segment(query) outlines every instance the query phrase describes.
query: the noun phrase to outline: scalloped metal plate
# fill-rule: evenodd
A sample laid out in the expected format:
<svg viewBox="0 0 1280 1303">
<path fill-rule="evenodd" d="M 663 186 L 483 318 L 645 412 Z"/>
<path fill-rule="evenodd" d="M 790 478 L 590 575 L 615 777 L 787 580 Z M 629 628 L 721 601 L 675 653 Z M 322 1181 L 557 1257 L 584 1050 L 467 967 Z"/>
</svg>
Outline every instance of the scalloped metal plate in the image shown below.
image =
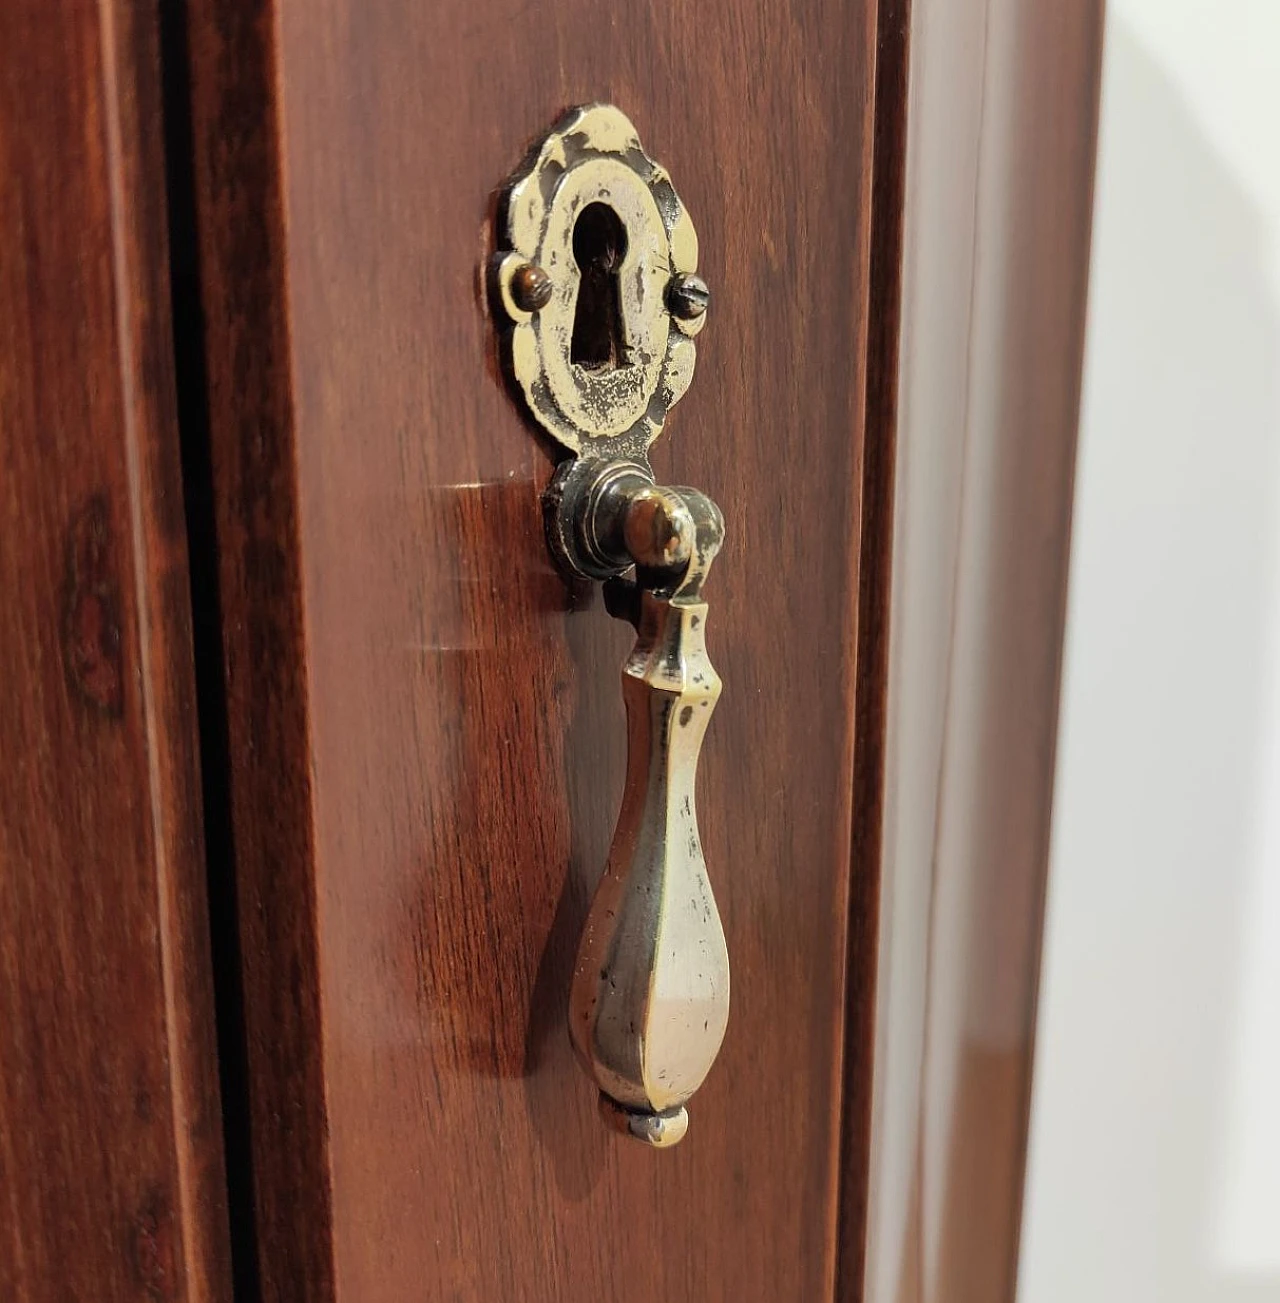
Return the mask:
<svg viewBox="0 0 1280 1303">
<path fill-rule="evenodd" d="M 545 137 L 509 189 L 500 230 L 505 248 L 495 264 L 498 296 L 511 325 L 508 342 L 510 369 L 534 418 L 562 446 L 578 455 L 642 458 L 692 379 L 696 353 L 693 338 L 706 320 L 682 321 L 669 312 L 665 296 L 673 276 L 696 272 L 698 252 L 697 234 L 664 169 L 646 155 L 633 124 L 613 105 L 595 104 L 571 110 Z M 593 202 L 607 204 L 621 221 L 627 236 L 626 253 L 617 272 L 620 308 L 627 336 L 627 364 L 610 368 L 580 366 L 571 361 L 571 346 L 581 275 L 573 254 L 573 233 L 580 213 Z M 512 275 L 527 263 L 543 268 L 550 281 L 550 300 L 536 312 L 522 308 L 512 290 Z"/>
</svg>

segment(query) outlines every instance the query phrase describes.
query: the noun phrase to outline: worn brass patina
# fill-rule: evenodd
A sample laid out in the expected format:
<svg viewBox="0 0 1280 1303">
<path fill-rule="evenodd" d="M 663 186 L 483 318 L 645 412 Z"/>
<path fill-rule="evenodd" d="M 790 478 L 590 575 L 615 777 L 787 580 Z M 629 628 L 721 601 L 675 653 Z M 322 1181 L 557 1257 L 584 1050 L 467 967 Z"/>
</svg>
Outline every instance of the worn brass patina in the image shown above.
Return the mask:
<svg viewBox="0 0 1280 1303">
<path fill-rule="evenodd" d="M 532 415 L 555 440 L 575 454 L 606 458 L 642 457 L 692 379 L 696 352 L 693 338 L 705 323 L 705 315 L 673 316 L 666 297 L 674 281 L 678 296 L 695 276 L 698 256 L 697 234 L 665 171 L 645 154 L 634 127 L 620 111 L 610 105 L 592 105 L 571 111 L 546 137 L 507 193 L 499 231 L 506 249 L 494 262 L 497 297 L 512 326 L 508 338 L 510 368 Z M 574 362 L 575 326 L 581 327 L 581 288 L 596 271 L 610 279 L 617 306 L 611 326 L 619 337 L 614 358 Z M 615 246 L 594 249 L 601 260 L 611 255 L 612 267 L 581 266 L 575 252 L 593 232 L 579 225 L 602 207 L 615 217 Z M 520 292 L 531 276 L 526 267 L 543 273 L 551 289 L 541 307 Z M 608 230 L 596 233 L 607 247 Z"/>
<path fill-rule="evenodd" d="M 557 562 L 569 576 L 605 580 L 606 605 L 637 628 L 637 642 L 622 671 L 628 726 L 628 775 L 611 851 L 584 928 L 570 994 L 570 1032 L 577 1053 L 601 1092 L 602 1114 L 617 1129 L 656 1148 L 676 1144 L 689 1126 L 685 1103 L 707 1076 L 724 1037 L 729 1007 L 729 958 L 698 835 L 695 798 L 697 756 L 722 685 L 706 654 L 702 584 L 724 536 L 720 509 L 698 490 L 655 485 L 646 451 L 692 378 L 696 335 L 705 323 L 711 293 L 696 273 L 697 235 L 665 172 L 644 153 L 632 124 L 612 106 L 595 105 L 573 111 L 547 136 L 509 190 L 499 231 L 506 248 L 493 261 L 494 294 L 509 324 L 505 341 L 510 372 L 535 420 L 571 454 L 557 470 L 545 496 L 547 535 Z"/>
</svg>

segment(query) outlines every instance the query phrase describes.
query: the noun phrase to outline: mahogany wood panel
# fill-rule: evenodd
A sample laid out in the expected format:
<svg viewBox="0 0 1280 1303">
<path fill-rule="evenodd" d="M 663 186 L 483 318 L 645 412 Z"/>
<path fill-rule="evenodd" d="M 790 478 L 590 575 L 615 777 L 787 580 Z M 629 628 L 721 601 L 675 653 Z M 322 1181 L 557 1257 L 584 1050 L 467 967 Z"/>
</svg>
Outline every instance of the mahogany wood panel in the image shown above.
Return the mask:
<svg viewBox="0 0 1280 1303">
<path fill-rule="evenodd" d="M 0 18 L 0 593 L 0 1150 L 0 1296 L 7 1300 L 228 1300 L 230 1296 L 195 722 L 184 515 L 174 403 L 157 49 L 150 5 L 14 0 Z"/>
<path fill-rule="evenodd" d="M 884 905 L 875 1061 L 873 1149 L 865 1293 L 867 1303 L 1007 1303 L 1015 1297 L 1044 883 L 1047 865 L 1089 253 L 1102 27 L 1101 0 L 915 0 L 912 12 L 897 460 L 883 840 Z"/>
<path fill-rule="evenodd" d="M 266 1299 L 616 1301 L 825 1298 L 834 1291 L 847 954 L 856 956 L 858 990 L 871 990 L 874 918 L 858 913 L 850 947 L 850 852 L 875 24 L 873 0 L 513 5 L 487 0 L 425 5 L 362 0 L 191 0 L 188 47 L 208 390 L 209 457 L 223 629 L 231 839 L 241 928 L 256 1259 Z M 722 1058 L 693 1104 L 690 1137 L 672 1153 L 651 1153 L 605 1132 L 567 1042 L 564 1000 L 589 891 L 603 864 L 621 790 L 624 732 L 618 672 L 630 638 L 588 589 L 570 593 L 548 562 L 538 501 L 552 462 L 502 383 L 480 286 L 496 186 L 564 107 L 596 98 L 618 103 L 671 174 L 696 223 L 715 300 L 692 388 L 654 452 L 659 478 L 701 486 L 725 507 L 729 539 L 709 583 L 711 653 L 727 685 L 702 758 L 702 833 L 734 965 L 733 1013 Z"/>
</svg>

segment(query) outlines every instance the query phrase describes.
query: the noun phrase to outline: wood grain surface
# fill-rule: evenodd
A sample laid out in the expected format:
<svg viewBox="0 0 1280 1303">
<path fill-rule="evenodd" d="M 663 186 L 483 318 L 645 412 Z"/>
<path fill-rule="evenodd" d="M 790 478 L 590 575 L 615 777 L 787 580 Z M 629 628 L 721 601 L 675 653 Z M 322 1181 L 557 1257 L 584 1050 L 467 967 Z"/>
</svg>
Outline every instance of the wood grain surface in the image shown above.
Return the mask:
<svg viewBox="0 0 1280 1303">
<path fill-rule="evenodd" d="M 184 516 L 174 405 L 158 55 L 151 6 L 126 2 L 65 5 L 15 0 L 0 17 L 0 576 L 0 1138 L 0 1298 L 7 1300 L 228 1300 L 230 1295 L 193 689 Z"/>
<path fill-rule="evenodd" d="M 872 918 L 850 948 L 850 853 L 876 4 L 868 0 L 542 5 L 192 0 L 187 37 L 208 402 L 208 457 L 223 634 L 230 836 L 243 959 L 248 1147 L 263 1297 L 272 1299 L 700 1302 L 830 1298 L 835 1274 L 847 958 L 873 963 Z M 652 1153 L 607 1134 L 569 1049 L 564 1008 L 579 928 L 608 845 L 621 791 L 625 736 L 618 673 L 631 636 L 587 589 L 570 593 L 548 563 L 538 500 L 552 463 L 501 381 L 480 283 L 497 185 L 565 106 L 597 98 L 618 103 L 671 175 L 695 222 L 714 300 L 693 386 L 653 453 L 659 478 L 700 486 L 725 508 L 729 537 L 710 584 L 710 652 L 726 683 L 699 776 L 703 840 L 734 963 L 733 1011 L 721 1060 L 692 1105 L 690 1137 L 672 1153 Z"/>
</svg>

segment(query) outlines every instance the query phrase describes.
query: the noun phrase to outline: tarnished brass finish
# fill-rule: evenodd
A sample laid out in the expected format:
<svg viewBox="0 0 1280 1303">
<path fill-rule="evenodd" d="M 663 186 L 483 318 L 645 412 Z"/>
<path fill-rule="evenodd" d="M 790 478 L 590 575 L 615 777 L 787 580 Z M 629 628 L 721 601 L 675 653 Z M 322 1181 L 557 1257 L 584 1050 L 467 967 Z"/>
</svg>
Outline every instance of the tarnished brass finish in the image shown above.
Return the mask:
<svg viewBox="0 0 1280 1303">
<path fill-rule="evenodd" d="M 705 866 L 696 820 L 695 789 L 698 754 L 722 685 L 705 651 L 706 606 L 700 589 L 723 537 L 723 521 L 716 506 L 695 489 L 658 488 L 638 467 L 576 463 L 562 473 L 563 480 L 581 480 L 556 496 L 557 508 L 578 518 L 566 521 L 566 532 L 621 568 L 628 539 L 638 535 L 645 555 L 628 554 L 636 565 L 637 583 L 615 580 L 609 590 L 610 610 L 636 624 L 638 639 L 622 671 L 628 722 L 628 769 L 623 801 L 608 862 L 584 927 L 570 996 L 570 1027 L 575 1048 L 605 1098 L 605 1116 L 627 1134 L 660 1148 L 676 1143 L 688 1127 L 684 1104 L 709 1072 L 724 1035 L 729 1009 L 729 969 L 726 943 Z M 677 567 L 647 566 L 681 530 L 685 518 L 692 526 L 688 559 Z"/>
<path fill-rule="evenodd" d="M 607 580 L 636 565 L 642 571 L 676 572 L 683 569 L 692 558 L 696 529 L 690 509 L 679 491 L 656 485 L 648 466 L 637 462 L 602 462 L 574 459 L 563 464 L 549 487 L 545 499 L 547 532 L 551 548 L 563 570 L 579 577 Z"/>
<path fill-rule="evenodd" d="M 500 234 L 508 248 L 493 263 L 495 296 L 508 322 L 506 361 L 533 417 L 572 455 L 560 465 L 544 497 L 548 543 L 558 563 L 572 577 L 604 580 L 608 610 L 635 625 L 638 637 L 621 675 L 628 722 L 628 772 L 610 856 L 584 926 L 570 997 L 570 1032 L 576 1051 L 601 1093 L 601 1113 L 616 1129 L 657 1149 L 677 1144 L 689 1126 L 685 1104 L 712 1066 L 725 1032 L 729 1003 L 729 967 L 725 939 L 707 875 L 695 814 L 696 760 L 722 685 L 706 654 L 702 584 L 724 536 L 720 509 L 698 490 L 655 485 L 646 452 L 692 377 L 695 336 L 705 323 L 710 290 L 696 274 L 697 236 L 665 173 L 644 154 L 632 124 L 610 105 L 573 110 L 540 145 L 508 194 Z"/>
<path fill-rule="evenodd" d="M 692 515 L 681 497 L 671 490 L 654 486 L 638 490 L 628 499 L 622 521 L 622 533 L 625 549 L 639 567 L 661 570 L 677 569 L 687 565 L 691 558 L 694 539 L 694 525 Z"/>
<path fill-rule="evenodd" d="M 554 287 L 547 273 L 541 268 L 531 263 L 514 266 L 511 272 L 509 286 L 511 297 L 520 310 L 531 314 L 546 306 L 554 291 Z"/>
<path fill-rule="evenodd" d="M 710 302 L 710 291 L 705 282 L 699 276 L 682 274 L 675 277 L 669 285 L 667 293 L 668 305 L 674 316 L 685 323 L 695 323 L 705 314 Z"/>
<path fill-rule="evenodd" d="M 641 458 L 692 379 L 696 352 L 692 339 L 705 321 L 701 313 L 687 319 L 667 307 L 668 286 L 697 271 L 697 234 L 665 171 L 645 154 L 633 124 L 613 105 L 595 104 L 570 111 L 542 142 L 508 190 L 498 233 L 505 248 L 494 263 L 497 300 L 511 327 L 507 337 L 508 365 L 533 417 L 559 443 L 572 452 L 597 458 Z M 547 277 L 546 298 L 535 304 L 521 288 L 531 266 Z M 598 349 L 582 348 L 592 325 L 616 338 L 595 341 Z M 599 295 L 610 296 L 595 323 L 583 321 Z"/>
</svg>

